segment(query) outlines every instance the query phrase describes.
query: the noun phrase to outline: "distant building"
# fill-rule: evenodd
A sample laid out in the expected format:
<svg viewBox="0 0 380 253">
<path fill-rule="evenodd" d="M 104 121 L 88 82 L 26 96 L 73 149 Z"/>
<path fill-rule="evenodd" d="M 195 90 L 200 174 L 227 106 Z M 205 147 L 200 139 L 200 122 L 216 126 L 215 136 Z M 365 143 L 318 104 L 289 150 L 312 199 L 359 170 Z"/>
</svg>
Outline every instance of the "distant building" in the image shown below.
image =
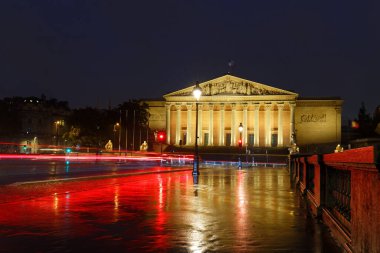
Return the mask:
<svg viewBox="0 0 380 253">
<path fill-rule="evenodd" d="M 48 100 L 44 97 L 40 98 L 34 97 L 14 97 L 10 98 L 3 98 L 2 103 L 6 108 L 7 112 L 17 117 L 17 125 L 13 132 L 5 132 L 0 130 L 0 137 L 4 141 L 12 141 L 20 144 L 20 150 L 24 152 L 27 150 L 34 150 L 36 144 L 49 145 L 55 145 L 58 143 L 59 139 L 63 132 L 64 122 L 66 118 L 70 113 L 70 110 L 67 102 L 59 101 L 52 99 Z M 0 117 L 4 117 L 4 115 L 0 115 Z"/>
<path fill-rule="evenodd" d="M 202 95 L 199 101 L 198 136 L 198 144 L 205 146 L 237 146 L 240 139 L 244 145 L 255 147 L 288 147 L 293 143 L 300 145 L 327 143 L 341 143 L 341 110 L 343 101 L 339 98 L 302 98 L 296 93 L 273 87 L 244 79 L 228 74 L 199 84 L 202 91 Z M 177 145 L 194 145 L 195 137 L 195 100 L 192 94 L 195 85 L 164 95 L 163 100 L 143 101 L 148 104 L 150 114 L 149 125 L 152 130 L 166 130 L 166 144 Z M 240 122 L 243 128 L 242 133 L 238 130 Z"/>
</svg>

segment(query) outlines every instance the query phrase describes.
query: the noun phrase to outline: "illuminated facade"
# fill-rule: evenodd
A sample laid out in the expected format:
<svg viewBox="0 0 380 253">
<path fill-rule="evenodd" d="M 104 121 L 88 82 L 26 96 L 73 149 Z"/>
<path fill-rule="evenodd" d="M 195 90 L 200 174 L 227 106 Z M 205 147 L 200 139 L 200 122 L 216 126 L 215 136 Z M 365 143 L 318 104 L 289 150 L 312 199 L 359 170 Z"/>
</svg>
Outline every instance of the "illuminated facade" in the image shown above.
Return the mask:
<svg viewBox="0 0 380 253">
<path fill-rule="evenodd" d="M 299 145 L 322 143 L 339 143 L 341 136 L 341 110 L 342 102 L 339 98 L 329 99 L 318 98 L 314 99 L 300 99 L 298 94 L 259 83 L 247 80 L 230 75 L 225 75 L 199 84 L 202 90 L 202 95 L 199 101 L 198 138 L 199 145 L 206 146 L 237 146 L 240 135 L 238 128 L 240 123 L 244 126 L 241 136 L 243 144 L 254 147 L 287 147 L 294 141 Z M 195 138 L 195 100 L 191 92 L 195 85 L 164 95 L 164 101 L 146 101 L 149 107 L 150 116 L 149 124 L 152 130 L 166 130 L 167 144 L 194 146 Z"/>
</svg>

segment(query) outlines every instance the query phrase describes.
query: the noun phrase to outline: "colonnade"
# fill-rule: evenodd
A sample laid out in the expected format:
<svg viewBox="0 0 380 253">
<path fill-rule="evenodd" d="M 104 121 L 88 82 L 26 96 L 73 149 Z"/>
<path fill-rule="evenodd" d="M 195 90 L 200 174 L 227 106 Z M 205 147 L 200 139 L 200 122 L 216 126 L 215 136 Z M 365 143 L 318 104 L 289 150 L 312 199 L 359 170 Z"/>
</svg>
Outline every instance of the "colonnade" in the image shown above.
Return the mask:
<svg viewBox="0 0 380 253">
<path fill-rule="evenodd" d="M 217 146 L 236 146 L 241 135 L 243 145 L 259 147 L 268 147 L 273 146 L 282 147 L 288 145 L 292 142 L 292 138 L 294 131 L 294 113 L 295 101 L 282 101 L 270 102 L 266 101 L 264 102 L 221 103 L 214 103 L 200 102 L 198 108 L 198 141 L 199 145 Z M 184 145 L 194 145 L 195 141 L 195 103 L 182 102 L 184 103 L 166 103 L 166 118 L 167 144 Z M 243 126 L 242 134 L 239 132 L 238 127 L 241 122 Z"/>
</svg>

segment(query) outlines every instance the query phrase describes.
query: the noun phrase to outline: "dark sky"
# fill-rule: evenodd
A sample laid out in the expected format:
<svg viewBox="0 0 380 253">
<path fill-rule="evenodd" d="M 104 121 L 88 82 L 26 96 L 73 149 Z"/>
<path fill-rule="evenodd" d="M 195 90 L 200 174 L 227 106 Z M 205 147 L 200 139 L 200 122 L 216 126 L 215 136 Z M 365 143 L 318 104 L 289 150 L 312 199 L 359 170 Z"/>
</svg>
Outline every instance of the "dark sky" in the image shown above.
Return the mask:
<svg viewBox="0 0 380 253">
<path fill-rule="evenodd" d="M 47 97 L 68 101 L 71 108 L 90 106 L 106 107 L 110 103 L 114 106 L 130 99 L 149 98 L 158 98 L 167 93 L 192 85 L 196 80 L 205 81 L 225 74 L 228 70 L 228 63 L 231 58 L 235 63 L 232 73 L 237 76 L 283 89 L 297 92 L 302 96 L 339 96 L 344 100 L 343 119 L 356 117 L 362 100 L 371 114 L 380 101 L 380 0 L 361 0 L 329 1 L 317 0 L 173 0 L 169 1 L 87 0 L 0 0 L 0 97 L 13 96 L 39 96 L 44 93 Z"/>
</svg>

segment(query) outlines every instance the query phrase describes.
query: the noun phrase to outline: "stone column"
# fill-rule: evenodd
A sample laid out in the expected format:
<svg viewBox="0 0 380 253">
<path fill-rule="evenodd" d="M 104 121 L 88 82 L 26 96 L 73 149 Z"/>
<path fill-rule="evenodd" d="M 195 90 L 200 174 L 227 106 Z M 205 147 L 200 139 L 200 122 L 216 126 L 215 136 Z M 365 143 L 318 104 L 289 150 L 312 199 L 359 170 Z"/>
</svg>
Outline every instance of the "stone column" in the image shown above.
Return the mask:
<svg viewBox="0 0 380 253">
<path fill-rule="evenodd" d="M 176 139 L 175 143 L 178 145 L 179 145 L 181 137 L 181 105 L 176 105 L 177 114 L 176 123 Z"/>
<path fill-rule="evenodd" d="M 171 112 L 171 104 L 169 103 L 167 104 L 166 105 L 166 134 L 167 138 L 166 143 L 169 144 L 170 144 L 170 130 L 171 132 L 170 124 L 171 120 L 170 116 Z"/>
<path fill-rule="evenodd" d="M 236 141 L 236 137 L 237 131 L 236 133 L 237 128 L 236 123 L 236 104 L 234 103 L 232 104 L 231 105 L 231 144 L 232 146 L 236 146 L 239 144 Z"/>
<path fill-rule="evenodd" d="M 259 114 L 260 104 L 255 104 L 254 107 L 254 146 L 257 147 L 259 146 Z"/>
<path fill-rule="evenodd" d="M 214 112 L 213 110 L 214 106 L 213 104 L 209 104 L 209 145 L 212 146 L 213 146 L 213 116 Z"/>
<path fill-rule="evenodd" d="M 271 145 L 271 136 L 272 132 L 271 125 L 271 112 L 272 104 L 265 104 L 265 145 L 266 147 L 270 147 Z"/>
<path fill-rule="evenodd" d="M 225 127 L 224 125 L 225 111 L 225 106 L 226 105 L 222 104 L 220 106 L 220 124 L 219 141 L 219 146 L 224 146 L 225 144 L 225 140 L 224 135 L 225 135 L 224 131 Z"/>
<path fill-rule="evenodd" d="M 203 128 L 203 126 L 202 128 L 203 124 L 202 122 L 203 112 L 203 105 L 201 104 L 199 104 L 198 113 L 199 111 L 198 118 L 199 116 L 198 121 L 199 125 L 198 126 L 198 144 L 201 145 L 203 144 L 203 135 L 202 137 L 203 131 L 202 132 Z"/>
<path fill-rule="evenodd" d="M 278 146 L 281 147 L 283 146 L 283 119 L 282 121 L 283 114 L 282 116 L 283 112 L 284 104 L 277 104 L 278 112 L 278 138 L 277 143 L 278 141 Z"/>
<path fill-rule="evenodd" d="M 192 122 L 191 117 L 192 109 L 192 105 L 193 104 L 189 103 L 187 105 L 187 132 L 186 136 L 187 140 L 186 141 L 186 145 L 192 145 L 192 137 L 191 139 L 192 134 L 191 125 Z"/>
<path fill-rule="evenodd" d="M 248 104 L 246 103 L 244 104 L 243 105 L 243 123 L 242 121 L 243 127 L 242 143 L 244 146 L 247 142 L 248 138 L 247 128 L 248 130 L 248 116 L 247 112 Z"/>
<path fill-rule="evenodd" d="M 289 134 L 290 138 L 290 144 L 294 144 L 292 143 L 296 142 L 295 130 L 294 125 L 295 125 L 294 122 L 294 117 L 295 119 L 294 112 L 295 104 L 296 103 L 292 102 L 290 104 L 289 102 L 290 112 L 290 136 Z"/>
</svg>

